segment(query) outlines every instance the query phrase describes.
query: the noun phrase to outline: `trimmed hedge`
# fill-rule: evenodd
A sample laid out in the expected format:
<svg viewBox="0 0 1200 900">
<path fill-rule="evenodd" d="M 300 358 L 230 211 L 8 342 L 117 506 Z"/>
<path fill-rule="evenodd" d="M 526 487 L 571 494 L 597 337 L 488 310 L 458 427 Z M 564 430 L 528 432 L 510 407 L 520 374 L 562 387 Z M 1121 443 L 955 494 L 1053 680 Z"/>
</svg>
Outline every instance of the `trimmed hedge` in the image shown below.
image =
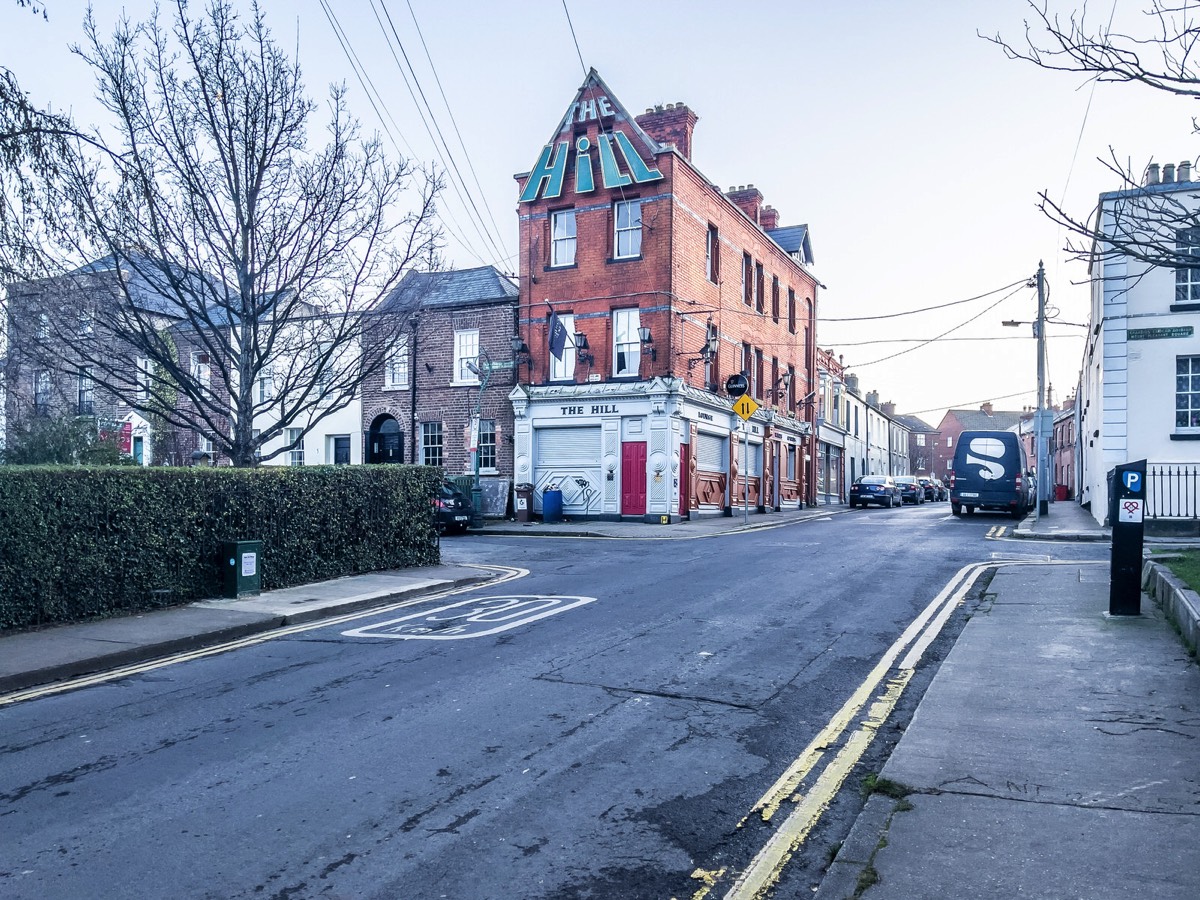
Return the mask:
<svg viewBox="0 0 1200 900">
<path fill-rule="evenodd" d="M 440 468 L 380 464 L 376 466 L 269 467 L 247 470 L 224 468 L 0 467 L 0 630 L 68 622 L 156 608 L 216 596 L 222 591 L 221 541 L 262 540 L 260 568 L 263 591 L 364 572 L 438 564 L 441 556 L 429 502 L 443 478 Z"/>
</svg>

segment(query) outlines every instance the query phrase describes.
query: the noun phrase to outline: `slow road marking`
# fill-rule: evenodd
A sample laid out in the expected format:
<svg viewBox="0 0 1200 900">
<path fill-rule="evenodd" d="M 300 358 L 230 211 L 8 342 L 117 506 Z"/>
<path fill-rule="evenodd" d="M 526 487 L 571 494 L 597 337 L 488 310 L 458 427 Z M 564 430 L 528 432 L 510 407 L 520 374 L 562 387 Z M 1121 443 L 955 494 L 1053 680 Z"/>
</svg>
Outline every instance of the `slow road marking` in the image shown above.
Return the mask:
<svg viewBox="0 0 1200 900">
<path fill-rule="evenodd" d="M 353 637 L 415 640 L 457 640 L 493 635 L 594 602 L 598 598 L 578 596 L 515 595 L 472 599 L 343 632 L 342 636 Z"/>
<path fill-rule="evenodd" d="M 449 589 L 425 596 L 408 599 L 360 611 L 318 620 L 311 623 L 283 627 L 254 636 L 222 643 L 197 650 L 174 654 L 146 662 L 128 665 L 55 683 L 22 690 L 0 696 L 0 706 L 33 699 L 116 680 L 185 662 L 208 657 L 300 633 L 330 627 L 400 609 L 407 608 L 526 577 L 530 570 L 516 567 L 497 565 L 481 566 L 462 564 L 466 567 L 501 573 L 487 582 Z"/>
</svg>

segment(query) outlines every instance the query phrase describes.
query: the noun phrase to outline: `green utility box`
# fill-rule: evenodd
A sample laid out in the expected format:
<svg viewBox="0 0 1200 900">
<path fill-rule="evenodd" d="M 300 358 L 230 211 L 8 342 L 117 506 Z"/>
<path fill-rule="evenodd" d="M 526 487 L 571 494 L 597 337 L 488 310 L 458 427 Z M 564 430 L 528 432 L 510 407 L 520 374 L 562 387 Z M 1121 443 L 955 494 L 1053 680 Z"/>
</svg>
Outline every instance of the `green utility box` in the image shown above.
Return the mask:
<svg viewBox="0 0 1200 900">
<path fill-rule="evenodd" d="M 244 595 L 259 594 L 261 587 L 262 541 L 224 541 L 222 545 L 221 565 L 224 597 L 234 599 Z"/>
</svg>

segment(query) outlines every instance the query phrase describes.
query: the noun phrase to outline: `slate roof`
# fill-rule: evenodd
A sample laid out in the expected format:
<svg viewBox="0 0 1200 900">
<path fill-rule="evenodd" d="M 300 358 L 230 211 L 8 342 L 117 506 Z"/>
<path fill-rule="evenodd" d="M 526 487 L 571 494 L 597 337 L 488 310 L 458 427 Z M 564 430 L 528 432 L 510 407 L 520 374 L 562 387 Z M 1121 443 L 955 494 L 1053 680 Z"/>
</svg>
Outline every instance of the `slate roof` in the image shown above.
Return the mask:
<svg viewBox="0 0 1200 900">
<path fill-rule="evenodd" d="M 950 409 L 946 414 L 953 414 L 962 427 L 962 431 L 977 430 L 1003 431 L 1018 426 L 1024 413 L 1012 411 L 993 411 L 991 415 L 979 409 Z"/>
<path fill-rule="evenodd" d="M 394 306 L 405 307 L 418 304 L 423 308 L 442 308 L 512 302 L 519 296 L 518 286 L 490 265 L 477 268 L 430 273 L 409 271 L 395 290 L 385 298 L 380 307 L 384 311 Z"/>
<path fill-rule="evenodd" d="M 896 415 L 892 418 L 913 433 L 935 433 L 939 430 L 918 417 L 909 415 Z"/>
<path fill-rule="evenodd" d="M 206 303 L 214 284 L 203 277 L 169 263 L 165 263 L 137 254 L 127 254 L 123 259 L 130 300 L 142 311 L 176 317 L 183 317 L 186 313 L 180 308 L 176 295 L 179 289 L 169 284 L 170 279 L 175 279 L 196 298 L 196 305 Z M 91 274 L 98 275 L 113 272 L 117 267 L 117 260 L 112 254 L 80 267 L 70 274 Z"/>
<path fill-rule="evenodd" d="M 810 266 L 814 261 L 809 230 L 807 224 L 781 227 L 764 232 L 788 254 L 798 254 L 801 262 Z"/>
</svg>

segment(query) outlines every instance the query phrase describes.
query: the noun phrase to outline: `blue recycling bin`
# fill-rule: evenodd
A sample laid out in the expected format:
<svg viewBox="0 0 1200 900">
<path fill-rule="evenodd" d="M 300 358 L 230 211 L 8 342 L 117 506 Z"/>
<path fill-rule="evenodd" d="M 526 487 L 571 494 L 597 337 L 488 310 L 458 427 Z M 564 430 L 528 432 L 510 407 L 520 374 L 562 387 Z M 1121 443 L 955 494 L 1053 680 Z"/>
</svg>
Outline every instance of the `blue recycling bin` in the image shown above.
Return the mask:
<svg viewBox="0 0 1200 900">
<path fill-rule="evenodd" d="M 555 489 L 548 489 L 543 492 L 542 500 L 543 512 L 543 521 L 546 523 L 554 523 L 561 522 L 563 517 L 563 496 L 561 490 Z"/>
</svg>

